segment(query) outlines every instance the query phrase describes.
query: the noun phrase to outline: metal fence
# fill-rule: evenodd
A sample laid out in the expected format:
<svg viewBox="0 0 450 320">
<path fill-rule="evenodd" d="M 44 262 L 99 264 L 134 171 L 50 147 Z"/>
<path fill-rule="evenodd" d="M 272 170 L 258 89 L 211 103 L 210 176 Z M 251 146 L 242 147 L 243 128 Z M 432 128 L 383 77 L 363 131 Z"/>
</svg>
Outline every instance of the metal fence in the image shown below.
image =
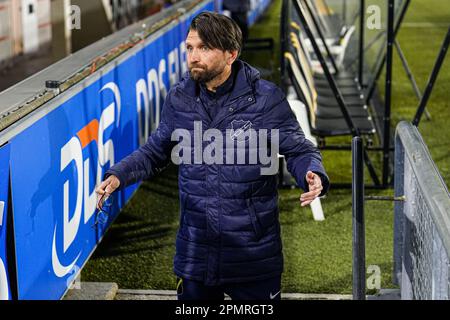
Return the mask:
<svg viewBox="0 0 450 320">
<path fill-rule="evenodd" d="M 402 122 L 397 126 L 395 142 L 395 197 L 404 196 L 404 201 L 398 201 L 395 205 L 394 232 L 394 282 L 400 286 L 402 299 L 435 300 L 445 300 L 449 299 L 450 284 L 449 279 L 450 237 L 450 194 L 431 157 L 429 152 L 416 127 L 406 122 Z"/>
</svg>

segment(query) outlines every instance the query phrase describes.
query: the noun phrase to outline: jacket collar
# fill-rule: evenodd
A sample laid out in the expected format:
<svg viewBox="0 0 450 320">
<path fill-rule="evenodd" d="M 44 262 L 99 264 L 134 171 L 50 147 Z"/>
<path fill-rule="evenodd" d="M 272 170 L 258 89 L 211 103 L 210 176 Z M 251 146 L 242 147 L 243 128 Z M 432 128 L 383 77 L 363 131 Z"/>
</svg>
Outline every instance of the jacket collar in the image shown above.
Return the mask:
<svg viewBox="0 0 450 320">
<path fill-rule="evenodd" d="M 226 81 L 219 86 L 217 87 L 215 92 L 212 92 L 208 90 L 205 84 L 200 84 L 200 89 L 202 92 L 210 97 L 219 98 L 231 92 L 233 89 L 237 72 L 237 66 L 238 65 L 234 64 L 232 66 L 230 75 Z"/>
<path fill-rule="evenodd" d="M 226 103 L 220 110 L 214 119 L 211 119 L 206 111 L 203 107 L 197 108 L 196 111 L 202 114 L 203 118 L 208 119 L 212 122 L 209 124 L 213 127 L 218 125 L 226 118 L 251 104 L 255 103 L 255 97 L 254 86 L 256 81 L 260 79 L 260 75 L 259 71 L 249 65 L 245 62 L 237 59 L 236 76 L 234 86 Z M 197 82 L 191 79 L 188 71 L 184 76 L 178 87 L 178 89 L 186 96 L 199 102 L 200 100 L 199 96 L 200 92 L 199 86 Z M 235 103 L 236 102 L 235 106 L 228 108 L 228 106 Z"/>
</svg>

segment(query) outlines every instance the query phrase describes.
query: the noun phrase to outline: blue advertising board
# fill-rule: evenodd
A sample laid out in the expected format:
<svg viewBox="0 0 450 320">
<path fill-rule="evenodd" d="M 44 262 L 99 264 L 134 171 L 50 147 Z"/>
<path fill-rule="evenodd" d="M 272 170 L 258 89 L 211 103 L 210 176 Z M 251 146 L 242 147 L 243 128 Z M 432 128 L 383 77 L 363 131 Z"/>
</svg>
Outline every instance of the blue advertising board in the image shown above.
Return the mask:
<svg viewBox="0 0 450 320">
<path fill-rule="evenodd" d="M 8 144 L 0 148 L 0 300 L 10 300 L 11 298 L 9 282 L 7 254 L 6 248 L 7 244 L 6 240 L 7 232 L 7 228 L 8 220 L 7 222 L 9 181 L 9 146 Z"/>
<path fill-rule="evenodd" d="M 143 144 L 152 130 L 158 125 L 163 100 L 171 86 L 178 82 L 180 76 L 186 69 L 186 57 L 184 41 L 191 19 L 202 10 L 214 11 L 214 1 L 209 1 L 195 11 L 188 13 L 185 19 L 172 24 L 142 48 L 137 50 L 87 86 L 81 86 L 78 92 L 55 109 L 10 140 L 12 206 L 14 210 L 14 222 L 19 299 L 60 299 L 76 277 L 110 225 L 136 189 L 137 185 L 131 186 L 114 196 L 112 209 L 105 224 L 94 224 L 96 217 L 96 201 L 95 186 L 100 183 L 106 170 Z"/>
</svg>

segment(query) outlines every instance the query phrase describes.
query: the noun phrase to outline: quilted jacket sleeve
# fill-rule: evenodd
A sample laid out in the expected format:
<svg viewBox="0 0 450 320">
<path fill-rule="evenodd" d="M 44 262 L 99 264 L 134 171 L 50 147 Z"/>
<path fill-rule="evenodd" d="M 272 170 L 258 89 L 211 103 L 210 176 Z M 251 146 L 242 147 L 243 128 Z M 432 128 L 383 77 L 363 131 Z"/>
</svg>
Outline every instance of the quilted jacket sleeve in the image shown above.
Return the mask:
<svg viewBox="0 0 450 320">
<path fill-rule="evenodd" d="M 118 177 L 120 181 L 120 190 L 139 181 L 153 177 L 156 173 L 160 172 L 170 162 L 170 154 L 173 144 L 171 140 L 171 136 L 173 129 L 173 107 L 171 106 L 170 97 L 171 92 L 169 92 L 162 109 L 161 118 L 160 122 L 157 128 L 149 137 L 145 144 L 113 166 L 105 173 L 105 179 L 110 175 L 114 175 Z"/>
<path fill-rule="evenodd" d="M 322 181 L 323 189 L 321 196 L 327 193 L 329 186 L 329 179 L 323 166 L 320 152 L 310 141 L 306 139 L 303 132 L 282 91 L 278 88 L 274 88 L 268 98 L 265 109 L 265 127 L 269 129 L 278 129 L 279 137 L 279 153 L 285 156 L 288 170 L 296 180 L 298 186 L 308 192 L 308 187 L 305 178 L 308 171 L 312 171 L 320 176 Z"/>
</svg>

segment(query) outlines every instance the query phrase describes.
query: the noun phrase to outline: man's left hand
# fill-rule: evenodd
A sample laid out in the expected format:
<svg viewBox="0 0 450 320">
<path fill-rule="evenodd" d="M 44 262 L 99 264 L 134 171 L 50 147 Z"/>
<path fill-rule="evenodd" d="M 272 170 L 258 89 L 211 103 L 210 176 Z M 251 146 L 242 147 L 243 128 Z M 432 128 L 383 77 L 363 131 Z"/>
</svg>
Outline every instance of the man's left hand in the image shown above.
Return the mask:
<svg viewBox="0 0 450 320">
<path fill-rule="evenodd" d="M 306 181 L 309 188 L 309 191 L 305 193 L 301 194 L 300 200 L 301 204 L 302 207 L 307 205 L 309 204 L 320 195 L 323 189 L 322 182 L 320 176 L 316 174 L 311 171 L 308 171 L 306 175 Z"/>
</svg>

